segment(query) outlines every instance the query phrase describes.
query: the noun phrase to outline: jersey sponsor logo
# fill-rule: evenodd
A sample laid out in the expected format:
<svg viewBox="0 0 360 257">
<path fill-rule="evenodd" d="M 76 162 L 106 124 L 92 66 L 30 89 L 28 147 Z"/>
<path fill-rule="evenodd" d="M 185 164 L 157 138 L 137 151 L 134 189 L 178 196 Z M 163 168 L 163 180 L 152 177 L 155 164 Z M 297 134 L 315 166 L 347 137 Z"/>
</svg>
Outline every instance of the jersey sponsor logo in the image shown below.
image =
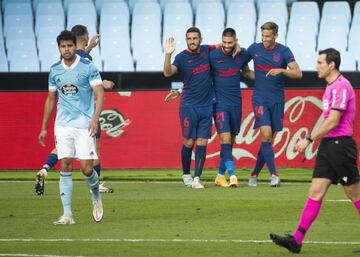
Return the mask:
<svg viewBox="0 0 360 257">
<path fill-rule="evenodd" d="M 275 62 L 279 62 L 281 59 L 281 57 L 279 53 L 275 53 L 273 56 L 273 61 Z"/>
<path fill-rule="evenodd" d="M 226 70 L 219 70 L 218 75 L 222 77 L 225 77 L 234 76 L 238 74 L 240 74 L 240 69 L 236 68 L 232 69 Z"/>
<path fill-rule="evenodd" d="M 261 57 L 261 54 L 255 53 L 255 57 Z"/>
<path fill-rule="evenodd" d="M 323 109 L 324 111 L 328 111 L 329 109 L 328 105 L 329 103 L 327 99 L 324 99 L 323 102 Z"/>
<path fill-rule="evenodd" d="M 63 94 L 68 96 L 69 95 L 73 95 L 77 94 L 79 90 L 78 89 L 75 85 L 69 84 L 64 84 L 66 85 L 62 86 L 61 91 Z"/>
<path fill-rule="evenodd" d="M 202 72 L 208 71 L 210 70 L 210 66 L 209 64 L 205 64 L 203 65 L 199 65 L 201 66 L 192 69 L 192 74 L 196 75 L 197 74 L 204 73 Z"/>
<path fill-rule="evenodd" d="M 215 62 L 218 63 L 223 63 L 225 61 L 221 59 L 219 59 Z"/>
<path fill-rule="evenodd" d="M 192 63 L 194 61 L 192 59 L 188 59 L 187 61 L 188 63 Z"/>
</svg>

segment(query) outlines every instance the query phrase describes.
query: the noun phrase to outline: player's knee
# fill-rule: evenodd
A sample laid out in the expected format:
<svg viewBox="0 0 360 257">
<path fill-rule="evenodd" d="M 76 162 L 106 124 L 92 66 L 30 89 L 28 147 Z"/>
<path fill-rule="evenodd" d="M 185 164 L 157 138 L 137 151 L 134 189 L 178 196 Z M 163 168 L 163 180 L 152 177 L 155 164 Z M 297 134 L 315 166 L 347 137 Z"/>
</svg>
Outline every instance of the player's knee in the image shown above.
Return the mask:
<svg viewBox="0 0 360 257">
<path fill-rule="evenodd" d="M 310 187 L 309 192 L 309 197 L 314 200 L 322 200 L 324 196 L 326 191 L 325 192 L 322 188 L 318 187 Z"/>
<path fill-rule="evenodd" d="M 348 198 L 353 202 L 360 200 L 360 185 L 358 184 L 354 185 L 348 187 L 345 187 L 345 192 Z"/>
<path fill-rule="evenodd" d="M 194 140 L 192 139 L 183 139 L 183 144 L 188 148 L 192 148 L 194 145 Z"/>
<path fill-rule="evenodd" d="M 208 139 L 200 138 L 199 137 L 196 141 L 196 145 L 205 146 L 207 145 Z"/>
</svg>

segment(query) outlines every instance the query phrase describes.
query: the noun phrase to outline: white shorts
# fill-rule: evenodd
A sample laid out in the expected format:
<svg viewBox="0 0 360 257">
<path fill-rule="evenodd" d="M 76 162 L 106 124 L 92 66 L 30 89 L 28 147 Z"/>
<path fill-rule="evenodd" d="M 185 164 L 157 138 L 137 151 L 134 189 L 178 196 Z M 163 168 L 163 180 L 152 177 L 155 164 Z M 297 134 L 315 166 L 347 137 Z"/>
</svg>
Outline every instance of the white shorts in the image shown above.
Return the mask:
<svg viewBox="0 0 360 257">
<path fill-rule="evenodd" d="M 69 158 L 75 158 L 81 160 L 91 160 L 98 159 L 96 152 L 96 138 L 89 135 L 88 129 L 82 129 L 70 127 L 55 126 L 55 142 L 58 154 L 58 159 Z"/>
</svg>

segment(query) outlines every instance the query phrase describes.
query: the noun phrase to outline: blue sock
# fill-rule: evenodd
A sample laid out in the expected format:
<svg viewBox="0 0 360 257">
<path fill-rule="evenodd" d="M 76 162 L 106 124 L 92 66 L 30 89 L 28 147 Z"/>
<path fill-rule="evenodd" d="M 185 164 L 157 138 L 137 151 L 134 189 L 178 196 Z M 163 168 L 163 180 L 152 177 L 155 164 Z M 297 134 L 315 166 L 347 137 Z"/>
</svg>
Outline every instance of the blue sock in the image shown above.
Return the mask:
<svg viewBox="0 0 360 257">
<path fill-rule="evenodd" d="M 91 190 L 92 192 L 93 201 L 94 200 L 98 200 L 100 198 L 99 187 L 99 179 L 97 174 L 95 170 L 94 169 L 92 175 L 88 177 L 86 175 L 85 178 L 86 182 Z"/>
<path fill-rule="evenodd" d="M 190 174 L 191 161 L 192 149 L 193 148 L 189 148 L 184 145 L 183 144 L 181 151 L 181 156 L 183 172 L 184 175 L 189 174 Z"/>
<path fill-rule="evenodd" d="M 272 144 L 271 142 L 262 142 L 262 143 L 261 147 L 264 158 L 269 170 L 271 174 L 275 174 L 276 173 L 275 162 L 275 157 L 273 149 Z"/>
<path fill-rule="evenodd" d="M 195 166 L 194 177 L 201 177 L 201 176 L 203 169 L 206 157 L 206 146 L 202 146 L 198 145 L 196 146 L 195 157 Z"/>
<path fill-rule="evenodd" d="M 54 153 L 50 153 L 48 156 L 46 161 L 44 165 L 43 164 L 43 168 L 44 168 L 48 171 L 57 164 L 58 160 L 58 158 L 57 154 Z"/>
<path fill-rule="evenodd" d="M 223 158 L 221 156 L 220 158 L 219 168 L 218 171 L 218 175 L 223 176 L 225 175 L 226 170 L 226 166 Z"/>
<path fill-rule="evenodd" d="M 221 144 L 221 155 L 225 162 L 226 169 L 228 170 L 230 176 L 235 175 L 234 170 L 234 163 L 232 153 L 232 145 L 230 144 Z"/>
<path fill-rule="evenodd" d="M 257 157 L 257 159 L 255 167 L 251 175 L 252 176 L 258 176 L 262 169 L 265 163 L 265 160 L 263 155 L 261 146 L 260 146 Z"/>
<path fill-rule="evenodd" d="M 60 181 L 59 183 L 60 195 L 63 207 L 64 213 L 64 214 L 71 215 L 72 213 L 71 208 L 72 194 L 73 188 L 72 177 L 72 173 L 70 172 L 64 172 L 60 171 Z"/>
<path fill-rule="evenodd" d="M 99 178 L 100 178 L 101 170 L 100 162 L 99 164 L 94 166 L 93 168 L 96 172 Z"/>
</svg>

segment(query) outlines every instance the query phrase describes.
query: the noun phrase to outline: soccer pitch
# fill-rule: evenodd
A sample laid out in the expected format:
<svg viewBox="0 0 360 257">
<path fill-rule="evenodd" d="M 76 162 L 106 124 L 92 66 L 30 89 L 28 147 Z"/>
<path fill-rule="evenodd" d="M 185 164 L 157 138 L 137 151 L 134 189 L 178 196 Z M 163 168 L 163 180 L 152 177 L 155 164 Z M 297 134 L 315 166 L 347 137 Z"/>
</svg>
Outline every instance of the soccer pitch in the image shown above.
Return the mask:
<svg viewBox="0 0 360 257">
<path fill-rule="evenodd" d="M 268 183 L 268 174 L 264 170 L 260 178 L 265 182 L 259 184 L 257 188 L 247 188 L 248 171 L 239 171 L 240 187 L 235 189 L 214 187 L 212 181 L 217 171 L 204 171 L 205 190 L 193 190 L 185 188 L 181 182 L 181 177 L 178 171 L 121 171 L 102 172 L 108 180 L 106 185 L 115 188 L 114 194 L 103 194 L 105 213 L 103 221 L 97 224 L 92 219 L 90 194 L 79 172 L 74 173 L 73 211 L 76 225 L 55 226 L 51 223 L 63 214 L 58 191 L 58 172 L 51 172 L 46 183 L 45 195 L 41 197 L 34 195 L 34 172 L 0 172 L 0 256 L 134 256 L 138 257 L 201 256 L 213 257 L 242 256 L 248 257 L 293 256 L 288 251 L 273 244 L 269 239 L 269 232 L 284 233 L 292 232 L 296 227 L 306 196 L 309 184 L 305 181 L 310 179 L 310 170 L 280 170 L 283 182 L 280 188 L 269 188 Z M 345 197 L 342 188 L 338 186 L 330 189 L 318 218 L 309 231 L 300 255 L 317 257 L 360 256 L 352 251 L 360 248 L 360 221 L 356 210 Z"/>
</svg>

